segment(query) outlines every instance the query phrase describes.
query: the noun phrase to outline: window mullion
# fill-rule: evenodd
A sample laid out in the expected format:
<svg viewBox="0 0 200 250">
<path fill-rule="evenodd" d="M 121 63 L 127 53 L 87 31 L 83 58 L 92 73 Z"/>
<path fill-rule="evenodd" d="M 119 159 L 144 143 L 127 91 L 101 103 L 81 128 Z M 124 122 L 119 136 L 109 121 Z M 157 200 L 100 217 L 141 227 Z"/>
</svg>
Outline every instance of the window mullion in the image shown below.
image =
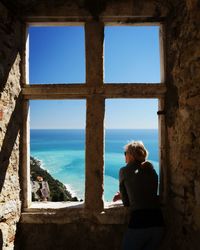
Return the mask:
<svg viewBox="0 0 200 250">
<path fill-rule="evenodd" d="M 87 119 L 86 132 L 86 173 L 85 196 L 85 204 L 86 208 L 94 211 L 102 211 L 103 207 L 103 177 L 104 155 L 104 120 L 105 106 L 105 102 L 103 97 L 95 95 L 87 99 L 87 114 L 86 121 Z"/>
<path fill-rule="evenodd" d="M 99 22 L 92 21 L 85 24 L 86 55 L 86 86 L 93 89 L 90 96 L 87 99 L 87 106 L 86 129 L 86 173 L 85 196 L 85 205 L 86 209 L 89 209 L 94 212 L 102 211 L 103 207 L 103 177 L 104 155 L 104 123 L 105 103 L 104 98 L 101 93 L 96 92 L 99 86 L 103 86 L 103 49 L 104 29 L 103 24 Z"/>
<path fill-rule="evenodd" d="M 22 165 L 21 174 L 24 180 L 22 183 L 23 193 L 23 201 L 22 205 L 23 209 L 30 207 L 31 203 L 31 194 L 30 175 L 30 129 L 29 124 L 30 126 L 29 107 L 29 102 L 28 100 L 24 100 L 23 105 L 23 156 Z"/>
<path fill-rule="evenodd" d="M 165 117 L 165 111 L 164 113 L 165 108 L 164 98 L 160 98 L 162 99 L 159 99 L 158 108 L 160 112 L 158 118 L 159 125 L 158 129 L 159 133 L 159 153 L 160 179 L 159 192 L 161 199 L 162 203 L 165 203 L 167 199 L 167 172 L 166 163 L 167 159 L 166 154 L 166 136 Z"/>
<path fill-rule="evenodd" d="M 86 84 L 90 86 L 98 86 L 103 84 L 103 50 L 104 32 L 104 28 L 103 23 L 99 22 L 95 22 L 93 21 L 91 22 L 87 22 L 85 25 L 85 32 L 86 52 Z"/>
</svg>

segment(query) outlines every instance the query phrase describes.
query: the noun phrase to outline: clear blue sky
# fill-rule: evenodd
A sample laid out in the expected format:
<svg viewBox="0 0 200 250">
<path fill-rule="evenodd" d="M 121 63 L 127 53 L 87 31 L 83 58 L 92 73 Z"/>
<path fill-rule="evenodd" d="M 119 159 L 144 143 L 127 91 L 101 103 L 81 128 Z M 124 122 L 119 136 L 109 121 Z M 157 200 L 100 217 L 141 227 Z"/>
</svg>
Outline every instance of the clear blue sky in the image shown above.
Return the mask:
<svg viewBox="0 0 200 250">
<path fill-rule="evenodd" d="M 29 28 L 29 81 L 31 84 L 40 83 L 85 83 L 85 57 L 84 34 L 84 28 L 77 26 L 66 27 L 33 27 Z M 144 27 L 132 26 L 109 26 L 105 28 L 104 53 L 104 83 L 149 82 L 160 82 L 159 34 L 159 27 L 143 26 Z M 86 104 L 86 100 L 49 100 L 47 101 L 30 101 L 31 117 L 31 128 L 85 128 Z M 156 116 L 158 101 L 155 99 L 111 99 L 106 101 L 106 105 L 105 128 L 157 128 L 157 114 Z"/>
</svg>

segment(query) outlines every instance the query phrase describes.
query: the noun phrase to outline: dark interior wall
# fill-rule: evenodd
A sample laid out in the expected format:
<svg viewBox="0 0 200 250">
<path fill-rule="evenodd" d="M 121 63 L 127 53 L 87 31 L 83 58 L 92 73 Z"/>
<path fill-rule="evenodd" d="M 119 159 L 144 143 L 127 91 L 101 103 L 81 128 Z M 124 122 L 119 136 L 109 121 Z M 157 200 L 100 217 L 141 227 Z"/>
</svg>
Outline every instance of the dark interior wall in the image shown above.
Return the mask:
<svg viewBox="0 0 200 250">
<path fill-rule="evenodd" d="M 9 249 L 13 246 L 16 228 L 16 223 L 18 222 L 20 215 L 20 210 L 21 202 L 19 196 L 20 191 L 19 178 L 19 174 L 18 174 L 20 162 L 20 140 L 21 122 L 22 118 L 21 113 L 22 109 L 20 79 L 20 25 L 13 16 L 8 13 L 4 6 L 0 4 L 0 108 L 1 112 L 0 129 L 0 226 L 2 243 L 1 241 L 2 249 Z"/>
<path fill-rule="evenodd" d="M 168 224 L 168 243 L 166 249 L 170 246 L 170 249 L 200 249 L 199 243 L 200 225 L 200 159 L 200 128 L 199 124 L 200 118 L 200 33 L 199 25 L 200 21 L 200 6 L 198 1 L 177 1 L 176 7 L 170 11 L 166 22 L 167 44 L 166 50 L 167 68 L 167 77 L 166 81 L 167 85 L 166 106 L 166 120 L 168 136 L 167 140 L 168 154 L 168 200 L 166 206 L 166 212 Z"/>
<path fill-rule="evenodd" d="M 56 250 L 63 250 L 67 249 L 72 250 L 94 250 L 111 250 L 109 249 L 117 250 L 121 249 L 122 238 L 124 229 L 124 226 L 118 225 L 99 225 L 88 222 L 83 223 L 58 225 L 59 224 L 29 224 L 19 225 L 19 230 L 16 239 L 16 244 L 15 250 Z"/>
</svg>

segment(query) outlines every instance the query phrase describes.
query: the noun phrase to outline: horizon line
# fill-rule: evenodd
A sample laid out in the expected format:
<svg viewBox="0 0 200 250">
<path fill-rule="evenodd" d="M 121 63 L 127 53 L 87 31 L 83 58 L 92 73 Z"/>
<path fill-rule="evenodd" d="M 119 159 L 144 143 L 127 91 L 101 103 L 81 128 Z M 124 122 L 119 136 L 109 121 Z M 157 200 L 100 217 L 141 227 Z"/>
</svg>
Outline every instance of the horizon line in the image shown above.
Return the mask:
<svg viewBox="0 0 200 250">
<path fill-rule="evenodd" d="M 84 128 L 30 128 L 30 130 L 87 130 Z M 105 130 L 158 130 L 158 128 L 105 128 Z"/>
</svg>

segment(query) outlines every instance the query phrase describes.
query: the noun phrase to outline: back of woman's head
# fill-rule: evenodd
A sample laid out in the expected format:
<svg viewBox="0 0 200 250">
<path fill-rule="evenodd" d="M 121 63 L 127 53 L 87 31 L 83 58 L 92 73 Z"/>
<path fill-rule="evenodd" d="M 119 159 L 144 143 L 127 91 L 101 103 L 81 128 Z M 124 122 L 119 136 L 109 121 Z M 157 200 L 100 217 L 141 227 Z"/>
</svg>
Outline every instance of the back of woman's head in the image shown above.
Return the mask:
<svg viewBox="0 0 200 250">
<path fill-rule="evenodd" d="M 142 163 L 143 162 L 147 159 L 148 155 L 148 152 L 144 145 L 142 141 L 132 141 L 130 142 L 124 147 L 125 151 L 126 152 L 133 156 L 135 160 Z"/>
</svg>

